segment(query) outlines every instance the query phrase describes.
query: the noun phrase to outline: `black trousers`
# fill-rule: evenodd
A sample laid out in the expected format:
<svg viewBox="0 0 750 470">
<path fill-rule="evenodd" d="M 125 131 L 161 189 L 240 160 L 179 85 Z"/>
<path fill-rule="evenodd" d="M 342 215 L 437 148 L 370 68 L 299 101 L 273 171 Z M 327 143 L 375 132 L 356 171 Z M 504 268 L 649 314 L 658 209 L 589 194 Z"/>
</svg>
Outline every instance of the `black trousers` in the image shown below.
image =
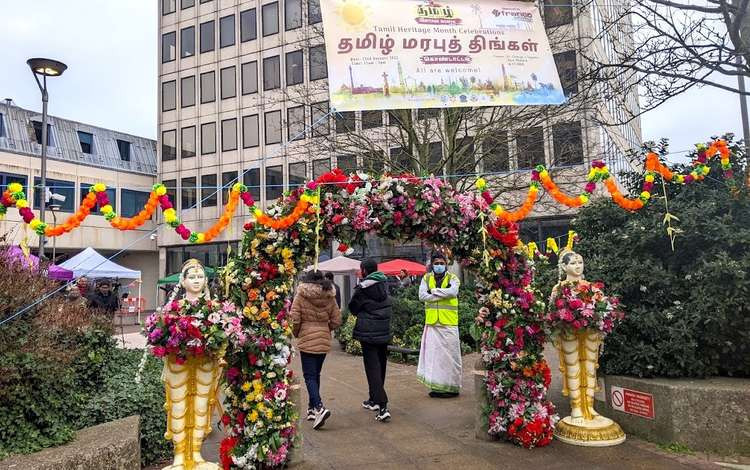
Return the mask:
<svg viewBox="0 0 750 470">
<path fill-rule="evenodd" d="M 369 388 L 369 400 L 383 408 L 387 406 L 388 399 L 384 388 L 384 384 L 386 375 L 387 357 L 387 344 L 375 344 L 363 342 L 361 343 L 363 354 L 364 366 Z"/>
</svg>

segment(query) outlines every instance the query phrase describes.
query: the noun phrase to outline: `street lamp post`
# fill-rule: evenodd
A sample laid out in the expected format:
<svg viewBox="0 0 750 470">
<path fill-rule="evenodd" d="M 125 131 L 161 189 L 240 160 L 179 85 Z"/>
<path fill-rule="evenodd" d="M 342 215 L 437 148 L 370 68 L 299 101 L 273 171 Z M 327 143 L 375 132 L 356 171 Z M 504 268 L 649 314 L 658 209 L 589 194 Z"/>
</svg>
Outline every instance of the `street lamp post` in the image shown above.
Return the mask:
<svg viewBox="0 0 750 470">
<path fill-rule="evenodd" d="M 61 207 L 60 205 L 56 204 L 51 204 L 50 203 L 49 208 L 52 214 L 53 219 L 53 223 L 56 227 L 57 224 L 56 219 L 56 213 Z M 53 237 L 53 240 L 52 257 L 51 261 L 54 265 L 55 262 L 56 256 L 56 237 Z"/>
<path fill-rule="evenodd" d="M 38 58 L 32 58 L 26 61 L 33 74 L 42 95 L 42 117 L 41 144 L 42 148 L 41 155 L 41 173 L 40 177 L 41 181 L 41 197 L 40 218 L 43 223 L 45 220 L 46 192 L 46 160 L 48 133 L 47 126 L 47 107 L 48 103 L 47 78 L 61 75 L 68 68 L 64 63 L 50 59 Z M 40 235 L 39 240 L 39 257 L 41 260 L 44 256 L 44 235 Z M 38 76 L 42 77 L 41 82 Z"/>
</svg>

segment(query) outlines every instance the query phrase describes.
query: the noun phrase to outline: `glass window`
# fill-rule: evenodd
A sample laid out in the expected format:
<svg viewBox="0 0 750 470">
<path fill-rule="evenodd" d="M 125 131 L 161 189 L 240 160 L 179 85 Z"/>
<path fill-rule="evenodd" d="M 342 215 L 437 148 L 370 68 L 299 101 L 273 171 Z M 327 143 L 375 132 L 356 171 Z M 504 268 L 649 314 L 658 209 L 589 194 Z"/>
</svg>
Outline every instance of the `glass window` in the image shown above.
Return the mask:
<svg viewBox="0 0 750 470">
<path fill-rule="evenodd" d="M 177 198 L 177 183 L 175 179 L 171 180 L 166 180 L 162 182 L 167 190 L 166 194 L 170 201 L 173 205 L 176 210 L 177 210 L 179 202 Z M 124 188 L 122 191 L 123 200 L 124 202 Z"/>
<path fill-rule="evenodd" d="M 222 185 L 222 205 L 226 205 L 229 200 L 229 195 L 232 187 L 237 181 L 237 171 L 231 171 L 229 172 L 223 172 L 221 181 Z"/>
<path fill-rule="evenodd" d="M 288 166 L 289 188 L 291 190 L 296 188 L 302 186 L 307 183 L 307 166 L 306 162 L 298 162 L 294 163 L 290 163 Z"/>
<path fill-rule="evenodd" d="M 580 122 L 572 122 L 570 123 L 559 123 L 552 126 L 554 154 L 554 165 L 558 166 L 583 164 L 583 152 L 581 126 Z"/>
<path fill-rule="evenodd" d="M 257 39 L 257 19 L 256 8 L 251 8 L 253 9 L 246 10 L 240 13 L 240 28 L 241 42 L 245 42 Z"/>
<path fill-rule="evenodd" d="M 162 35 L 162 63 L 170 62 L 175 60 L 176 48 L 176 32 L 170 32 Z"/>
<path fill-rule="evenodd" d="M 162 161 L 170 161 L 176 159 L 176 131 L 174 130 L 162 131 Z"/>
<path fill-rule="evenodd" d="M 303 83 L 304 79 L 303 58 L 303 50 L 286 53 L 286 82 L 287 86 Z"/>
<path fill-rule="evenodd" d="M 573 50 L 554 54 L 554 59 L 565 96 L 570 96 L 578 92 L 578 83 L 576 57 L 576 52 Z"/>
<path fill-rule="evenodd" d="M 385 166 L 385 159 L 382 151 L 370 151 L 372 152 L 367 152 L 362 155 L 362 168 L 371 174 L 376 175 L 382 174 L 384 170 Z"/>
<path fill-rule="evenodd" d="M 168 111 L 176 109 L 176 81 L 172 80 L 173 81 L 164 82 L 162 85 L 162 111 Z"/>
<path fill-rule="evenodd" d="M 313 137 L 324 136 L 330 134 L 330 119 L 328 118 L 329 110 L 329 104 L 328 100 L 323 102 L 315 103 L 311 104 L 311 125 Z"/>
<path fill-rule="evenodd" d="M 149 192 L 131 190 L 127 189 L 121 189 L 121 202 L 120 215 L 123 217 L 132 217 L 138 214 L 146 205 L 150 196 Z"/>
<path fill-rule="evenodd" d="M 281 85 L 280 80 L 280 56 L 274 56 L 263 59 L 263 74 L 264 90 L 268 90 L 280 88 Z"/>
<path fill-rule="evenodd" d="M 345 133 L 352 132 L 356 129 L 356 125 L 355 112 L 351 111 L 347 111 L 345 112 L 337 112 L 335 116 L 336 128 L 336 133 Z"/>
<path fill-rule="evenodd" d="M 262 24 L 263 36 L 267 36 L 279 33 L 279 21 L 278 2 L 266 4 L 262 6 Z"/>
<path fill-rule="evenodd" d="M 93 142 L 93 134 L 81 131 L 77 131 L 80 147 L 82 152 L 86 154 L 93 154 L 94 143 Z"/>
<path fill-rule="evenodd" d="M 406 171 L 412 171 L 414 161 L 409 153 L 402 147 L 397 147 L 389 149 L 390 159 L 390 167 L 392 171 L 400 173 Z"/>
<path fill-rule="evenodd" d="M 191 76 L 189 77 L 185 77 L 181 79 L 181 107 L 191 107 L 195 105 L 195 76 Z"/>
<path fill-rule="evenodd" d="M 431 142 L 429 145 L 429 172 L 437 172 L 441 169 L 442 165 L 442 158 L 443 146 L 441 142 Z"/>
<path fill-rule="evenodd" d="M 117 213 L 117 195 L 116 188 L 107 186 L 106 192 L 110 205 Z M 85 183 L 80 183 L 80 201 L 88 194 L 90 189 L 93 184 Z M 101 207 L 97 202 L 92 212 L 96 211 L 100 211 Z"/>
<path fill-rule="evenodd" d="M 272 201 L 277 199 L 283 195 L 283 168 L 280 164 L 276 166 L 272 166 L 266 167 L 266 180 L 265 184 L 266 190 L 266 201 Z"/>
<path fill-rule="evenodd" d="M 4 119 L 3 114 L 0 114 L 0 137 L 5 137 L 4 123 Z"/>
<path fill-rule="evenodd" d="M 172 13 L 176 11 L 176 0 L 162 0 L 162 15 L 166 15 Z"/>
<path fill-rule="evenodd" d="M 220 47 L 222 48 L 230 46 L 235 44 L 235 15 L 228 15 L 220 19 Z"/>
<path fill-rule="evenodd" d="M 40 146 L 42 143 L 42 123 L 39 121 L 31 121 L 34 130 L 36 141 Z M 48 122 L 47 127 L 47 146 L 53 146 L 52 131 L 52 126 Z"/>
<path fill-rule="evenodd" d="M 356 155 L 339 155 L 337 158 L 337 167 L 347 174 L 353 173 L 357 171 L 357 159 Z"/>
<path fill-rule="evenodd" d="M 189 127 L 185 127 L 181 129 L 181 158 L 190 158 L 196 156 L 196 129 L 194 125 Z"/>
<path fill-rule="evenodd" d="M 484 171 L 489 173 L 509 171 L 510 167 L 509 158 L 508 132 L 503 130 L 499 130 L 491 133 L 483 140 L 482 148 L 484 155 Z"/>
<path fill-rule="evenodd" d="M 215 28 L 214 21 L 211 21 L 200 24 L 200 52 L 203 53 L 213 51 L 215 48 Z"/>
<path fill-rule="evenodd" d="M 382 126 L 383 122 L 383 115 L 382 111 L 376 110 L 369 111 L 362 111 L 362 129 L 369 129 Z"/>
<path fill-rule="evenodd" d="M 181 0 L 181 9 L 186 9 L 194 6 L 195 4 L 195 0 Z"/>
<path fill-rule="evenodd" d="M 320 0 L 308 0 L 308 23 L 310 25 L 322 22 L 322 17 L 320 4 Z"/>
<path fill-rule="evenodd" d="M 222 140 L 222 151 L 231 151 L 237 149 L 237 123 L 236 119 L 228 119 L 226 120 L 222 120 L 221 126 L 222 134 L 221 136 Z"/>
<path fill-rule="evenodd" d="M 545 165 L 544 138 L 543 127 L 533 127 L 519 130 L 516 135 L 516 152 L 518 160 L 518 169 L 529 169 L 533 168 L 537 165 Z"/>
<path fill-rule="evenodd" d="M 187 177 L 181 179 L 181 206 L 182 210 L 186 210 L 190 209 L 195 208 L 197 202 L 197 198 L 196 177 Z"/>
<path fill-rule="evenodd" d="M 205 123 L 201 125 L 201 154 L 204 155 L 208 154 L 212 154 L 216 152 L 216 123 L 211 122 L 209 123 Z"/>
<path fill-rule="evenodd" d="M 287 109 L 287 119 L 288 141 L 301 140 L 305 139 L 305 120 L 304 105 L 293 107 Z"/>
<path fill-rule="evenodd" d="M 194 25 L 190 27 L 184 28 L 181 31 L 180 45 L 181 53 L 181 58 L 184 58 L 195 55 L 195 30 Z"/>
<path fill-rule="evenodd" d="M 224 68 L 220 70 L 221 78 L 221 99 L 231 98 L 236 96 L 236 90 L 235 67 L 233 66 L 231 67 Z"/>
<path fill-rule="evenodd" d="M 544 17 L 545 27 L 550 28 L 570 24 L 573 22 L 573 10 L 570 0 L 544 0 Z"/>
<path fill-rule="evenodd" d="M 294 30 L 302 26 L 302 0 L 285 0 L 284 4 L 285 6 L 285 27 L 286 31 Z"/>
<path fill-rule="evenodd" d="M 310 80 L 315 80 L 322 79 L 327 77 L 327 66 L 325 46 L 323 44 L 310 48 L 310 58 L 309 69 Z"/>
<path fill-rule="evenodd" d="M 116 141 L 121 160 L 124 161 L 130 161 L 130 149 L 131 145 L 130 142 L 118 139 Z"/>
<path fill-rule="evenodd" d="M 313 160 L 312 169 L 313 167 L 313 180 L 317 180 L 320 176 L 331 171 L 331 166 L 330 157 L 325 159 L 321 159 Z"/>
<path fill-rule="evenodd" d="M 217 204 L 217 176 L 214 174 L 210 175 L 201 175 L 201 207 L 215 207 Z"/>
<path fill-rule="evenodd" d="M 265 113 L 264 119 L 265 141 L 266 145 L 280 143 L 282 139 L 281 124 L 281 111 L 271 111 Z"/>
<path fill-rule="evenodd" d="M 256 113 L 255 115 L 244 116 L 242 119 L 243 144 L 243 148 L 259 147 L 259 117 Z"/>
<path fill-rule="evenodd" d="M 465 137 L 460 139 L 456 139 L 453 155 L 453 170 L 455 174 L 462 175 L 469 175 L 476 172 L 476 163 L 474 139 L 473 137 Z"/>
<path fill-rule="evenodd" d="M 46 178 L 45 183 L 45 187 L 50 190 L 53 194 L 58 194 L 65 197 L 65 201 L 54 201 L 54 204 L 60 206 L 60 211 L 65 212 L 75 212 L 75 183 L 70 181 L 65 181 Z M 41 177 L 34 177 L 34 208 L 39 209 L 41 206 L 41 197 L 42 193 L 41 186 Z M 47 208 L 51 203 L 52 202 L 47 202 Z"/>
<path fill-rule="evenodd" d="M 441 108 L 422 108 L 417 110 L 417 118 L 420 120 L 439 118 L 441 112 Z"/>
<path fill-rule="evenodd" d="M 258 92 L 258 80 L 257 61 L 251 61 L 253 62 L 248 62 L 241 65 L 241 80 L 242 94 L 245 95 L 256 93 Z"/>
<path fill-rule="evenodd" d="M 207 103 L 215 101 L 216 96 L 215 91 L 215 74 L 214 70 L 209 72 L 205 72 L 200 75 L 201 87 L 201 103 Z"/>
<path fill-rule="evenodd" d="M 253 168 L 246 171 L 243 175 L 243 184 L 247 186 L 250 193 L 254 200 L 258 203 L 261 199 L 260 169 L 256 168 Z"/>
</svg>

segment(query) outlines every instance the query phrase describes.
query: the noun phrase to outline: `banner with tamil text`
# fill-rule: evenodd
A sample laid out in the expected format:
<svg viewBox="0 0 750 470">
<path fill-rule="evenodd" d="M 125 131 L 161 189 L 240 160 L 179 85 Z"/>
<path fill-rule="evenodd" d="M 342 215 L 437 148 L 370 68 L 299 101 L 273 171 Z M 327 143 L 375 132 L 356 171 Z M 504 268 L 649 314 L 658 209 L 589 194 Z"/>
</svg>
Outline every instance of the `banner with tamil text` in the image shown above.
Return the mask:
<svg viewBox="0 0 750 470">
<path fill-rule="evenodd" d="M 445 2 L 418 0 L 321 0 L 328 68 L 329 89 L 331 106 L 339 111 L 484 106 L 560 104 L 565 100 L 546 33 L 536 4 L 516 1 L 452 0 Z"/>
</svg>

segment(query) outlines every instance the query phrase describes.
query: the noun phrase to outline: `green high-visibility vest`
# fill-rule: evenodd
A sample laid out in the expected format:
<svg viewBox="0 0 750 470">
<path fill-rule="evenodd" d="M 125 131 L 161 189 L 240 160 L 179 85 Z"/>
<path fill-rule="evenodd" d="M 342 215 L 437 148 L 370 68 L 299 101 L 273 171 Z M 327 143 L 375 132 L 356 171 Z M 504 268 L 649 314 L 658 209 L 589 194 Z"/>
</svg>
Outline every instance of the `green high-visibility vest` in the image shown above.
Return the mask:
<svg viewBox="0 0 750 470">
<path fill-rule="evenodd" d="M 425 322 L 428 325 L 440 324 L 446 326 L 458 326 L 458 297 L 452 297 L 450 298 L 445 298 L 435 301 L 429 301 L 425 302 L 426 315 Z M 451 273 L 446 273 L 441 284 L 440 288 L 447 288 L 452 280 L 455 276 Z M 430 273 L 426 275 L 427 281 L 429 289 L 437 288 L 434 273 Z"/>
</svg>

